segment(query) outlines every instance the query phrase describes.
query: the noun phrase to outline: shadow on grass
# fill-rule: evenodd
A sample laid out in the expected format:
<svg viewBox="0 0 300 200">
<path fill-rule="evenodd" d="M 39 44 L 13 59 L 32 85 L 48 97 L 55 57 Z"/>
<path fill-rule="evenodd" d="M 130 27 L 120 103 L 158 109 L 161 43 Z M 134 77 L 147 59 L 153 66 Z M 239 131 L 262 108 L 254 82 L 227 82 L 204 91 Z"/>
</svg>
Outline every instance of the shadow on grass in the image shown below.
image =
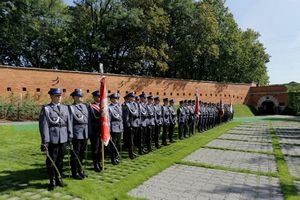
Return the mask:
<svg viewBox="0 0 300 200">
<path fill-rule="evenodd" d="M 48 184 L 49 183 L 40 183 L 44 180 L 48 179 L 45 167 L 42 168 L 41 165 L 37 165 L 36 168 L 21 170 L 13 171 L 9 170 L 5 170 L 0 172 L 0 193 L 10 191 L 16 191 L 23 190 L 29 188 L 33 188 L 38 189 L 47 188 Z M 35 182 L 38 181 L 38 183 Z"/>
</svg>

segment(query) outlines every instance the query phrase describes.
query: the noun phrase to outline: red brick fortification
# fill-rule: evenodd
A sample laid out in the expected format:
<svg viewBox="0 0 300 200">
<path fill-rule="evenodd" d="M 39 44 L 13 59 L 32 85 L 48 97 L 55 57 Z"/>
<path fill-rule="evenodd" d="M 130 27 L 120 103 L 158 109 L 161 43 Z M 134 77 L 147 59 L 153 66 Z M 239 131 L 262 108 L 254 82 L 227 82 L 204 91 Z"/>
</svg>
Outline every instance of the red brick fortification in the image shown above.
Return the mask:
<svg viewBox="0 0 300 200">
<path fill-rule="evenodd" d="M 119 92 L 121 96 L 125 96 L 127 92 L 134 91 L 138 94 L 144 92 L 148 95 L 173 98 L 177 102 L 184 99 L 194 99 L 195 90 L 198 89 L 200 94 L 200 100 L 207 102 L 219 102 L 222 98 L 224 103 L 243 104 L 247 104 L 259 108 L 264 101 L 271 101 L 281 109 L 285 108 L 288 102 L 287 88 L 284 86 L 273 86 L 257 87 L 253 84 L 245 84 L 223 83 L 203 81 L 186 80 L 148 77 L 113 74 L 105 74 L 107 81 L 107 85 L 108 93 Z M 33 96 L 40 101 L 44 101 L 49 98 L 47 93 L 51 87 L 60 87 L 64 92 L 64 96 L 69 97 L 69 94 L 76 88 L 81 88 L 87 96 L 91 96 L 90 93 L 99 88 L 99 73 L 80 72 L 74 71 L 54 70 L 31 68 L 4 66 L 0 66 L 0 97 L 6 97 L 11 95 L 18 96 L 24 96 L 26 95 Z"/>
<path fill-rule="evenodd" d="M 245 100 L 250 88 L 253 84 L 227 84 L 223 83 L 186 80 L 159 78 L 111 74 L 104 74 L 107 78 L 107 88 L 109 93 L 118 92 L 123 96 L 130 91 L 134 91 L 138 93 L 144 92 L 156 96 L 173 98 L 177 101 L 184 99 L 194 99 L 194 95 L 197 88 L 200 94 L 200 100 L 208 102 L 219 102 L 222 97 L 224 103 L 229 103 L 231 99 L 233 104 L 242 104 Z M 1 83 L 0 92 L 0 96 L 19 95 L 28 95 L 39 97 L 40 100 L 48 98 L 48 90 L 52 87 L 59 87 L 63 89 L 66 96 L 67 96 L 76 88 L 82 88 L 85 94 L 91 93 L 99 87 L 99 73 L 92 73 L 57 70 L 50 70 L 42 69 L 4 66 L 0 66 L 0 79 Z"/>
</svg>

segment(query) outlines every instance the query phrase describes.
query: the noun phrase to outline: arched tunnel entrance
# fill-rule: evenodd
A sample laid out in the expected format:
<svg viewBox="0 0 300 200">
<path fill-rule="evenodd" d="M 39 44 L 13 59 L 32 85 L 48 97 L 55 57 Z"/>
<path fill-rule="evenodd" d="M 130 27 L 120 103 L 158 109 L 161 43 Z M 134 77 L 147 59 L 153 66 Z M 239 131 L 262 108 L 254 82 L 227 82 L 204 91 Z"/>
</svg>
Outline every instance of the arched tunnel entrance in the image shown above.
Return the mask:
<svg viewBox="0 0 300 200">
<path fill-rule="evenodd" d="M 261 114 L 266 115 L 272 115 L 276 114 L 276 108 L 274 102 L 270 101 L 264 101 L 261 105 Z"/>
<path fill-rule="evenodd" d="M 279 112 L 279 104 L 278 99 L 273 96 L 269 95 L 267 95 L 262 97 L 258 100 L 257 105 L 258 114 L 263 115 L 271 115 L 278 114 Z"/>
</svg>

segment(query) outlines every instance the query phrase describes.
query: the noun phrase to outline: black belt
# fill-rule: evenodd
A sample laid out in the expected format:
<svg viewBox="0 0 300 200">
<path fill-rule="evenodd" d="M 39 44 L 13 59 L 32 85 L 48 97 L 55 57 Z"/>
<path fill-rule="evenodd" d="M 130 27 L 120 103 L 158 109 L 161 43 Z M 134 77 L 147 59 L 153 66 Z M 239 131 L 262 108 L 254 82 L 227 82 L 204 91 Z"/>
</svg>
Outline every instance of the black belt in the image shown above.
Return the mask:
<svg viewBox="0 0 300 200">
<path fill-rule="evenodd" d="M 66 125 L 62 125 L 56 124 L 58 125 L 50 125 L 50 129 L 52 127 L 66 127 Z"/>
<path fill-rule="evenodd" d="M 74 125 L 87 125 L 89 123 L 74 123 Z"/>
</svg>

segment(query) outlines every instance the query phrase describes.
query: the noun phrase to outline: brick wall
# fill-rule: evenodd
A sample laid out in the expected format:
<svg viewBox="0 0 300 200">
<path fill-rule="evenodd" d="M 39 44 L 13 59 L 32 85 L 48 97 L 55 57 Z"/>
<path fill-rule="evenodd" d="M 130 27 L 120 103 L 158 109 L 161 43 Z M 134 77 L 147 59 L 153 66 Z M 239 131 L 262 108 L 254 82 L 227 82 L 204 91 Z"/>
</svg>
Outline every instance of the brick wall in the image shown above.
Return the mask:
<svg viewBox="0 0 300 200">
<path fill-rule="evenodd" d="M 219 102 L 221 97 L 224 103 L 229 103 L 231 101 L 235 104 L 245 103 L 248 99 L 247 98 L 248 93 L 252 84 L 226 84 L 214 82 L 205 82 L 201 81 L 185 80 L 158 78 L 110 74 L 106 74 L 107 80 L 107 86 L 108 92 L 119 92 L 123 97 L 128 91 L 133 91 L 140 93 L 143 91 L 147 94 L 163 97 L 164 96 L 175 99 L 177 101 L 184 99 L 193 99 L 196 88 L 199 89 L 200 99 L 207 102 Z M 99 87 L 99 74 L 95 73 L 77 72 L 73 71 L 53 70 L 4 66 L 0 66 L 0 96 L 6 96 L 13 95 L 17 96 L 29 94 L 42 102 L 48 98 L 47 91 L 52 87 L 59 87 L 65 90 L 64 95 L 67 98 L 71 92 L 76 88 L 81 88 L 87 96 Z"/>
<path fill-rule="evenodd" d="M 285 110 L 284 109 L 288 104 L 288 90 L 286 86 L 278 85 L 273 85 L 271 86 L 255 87 L 251 87 L 247 98 L 246 104 L 251 105 L 257 107 L 260 100 L 268 100 L 273 101 L 275 100 L 279 105 L 281 111 Z"/>
</svg>

